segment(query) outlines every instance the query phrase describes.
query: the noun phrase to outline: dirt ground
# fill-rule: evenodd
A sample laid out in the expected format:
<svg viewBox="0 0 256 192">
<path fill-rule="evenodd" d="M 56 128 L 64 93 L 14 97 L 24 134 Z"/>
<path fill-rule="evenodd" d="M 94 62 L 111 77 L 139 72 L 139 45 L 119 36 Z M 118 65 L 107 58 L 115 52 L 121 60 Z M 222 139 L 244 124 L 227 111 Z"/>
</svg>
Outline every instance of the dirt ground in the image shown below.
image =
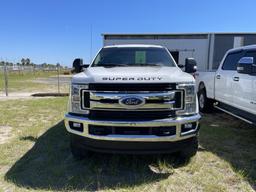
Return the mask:
<svg viewBox="0 0 256 192">
<path fill-rule="evenodd" d="M 10 140 L 12 136 L 12 127 L 8 126 L 0 126 L 0 144 L 4 144 L 4 143 L 8 142 L 9 138 Z"/>
</svg>

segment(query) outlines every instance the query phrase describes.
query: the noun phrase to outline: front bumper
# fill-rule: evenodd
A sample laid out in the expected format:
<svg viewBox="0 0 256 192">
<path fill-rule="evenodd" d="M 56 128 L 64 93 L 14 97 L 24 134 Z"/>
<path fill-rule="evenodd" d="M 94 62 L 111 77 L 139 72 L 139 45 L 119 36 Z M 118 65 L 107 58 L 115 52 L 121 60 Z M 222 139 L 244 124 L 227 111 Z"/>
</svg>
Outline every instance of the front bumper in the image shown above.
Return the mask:
<svg viewBox="0 0 256 192">
<path fill-rule="evenodd" d="M 163 154 L 177 152 L 181 151 L 192 145 L 197 141 L 197 137 L 192 137 L 184 140 L 173 142 L 143 142 L 135 141 L 131 142 L 125 141 L 114 141 L 98 140 L 87 138 L 78 135 L 70 134 L 73 143 L 77 147 L 83 150 L 87 150 L 92 151 L 106 153 L 130 154 Z"/>
<path fill-rule="evenodd" d="M 84 137 L 89 139 L 100 140 L 112 141 L 139 142 L 174 142 L 188 139 L 196 136 L 199 129 L 199 119 L 202 117 L 198 114 L 196 114 L 191 116 L 171 118 L 157 120 L 137 121 L 118 121 L 96 120 L 92 120 L 86 117 L 82 116 L 77 116 L 67 113 L 65 116 L 65 124 L 67 131 L 73 134 Z M 127 127 L 153 127 L 172 126 L 176 126 L 176 135 L 167 136 L 145 135 L 120 135 L 114 134 L 103 136 L 91 135 L 88 131 L 88 125 L 110 126 Z M 187 123 L 196 123 L 195 129 L 185 132 L 181 132 L 182 125 Z M 69 122 L 75 122 L 83 124 L 83 130 L 82 132 L 71 129 Z"/>
</svg>

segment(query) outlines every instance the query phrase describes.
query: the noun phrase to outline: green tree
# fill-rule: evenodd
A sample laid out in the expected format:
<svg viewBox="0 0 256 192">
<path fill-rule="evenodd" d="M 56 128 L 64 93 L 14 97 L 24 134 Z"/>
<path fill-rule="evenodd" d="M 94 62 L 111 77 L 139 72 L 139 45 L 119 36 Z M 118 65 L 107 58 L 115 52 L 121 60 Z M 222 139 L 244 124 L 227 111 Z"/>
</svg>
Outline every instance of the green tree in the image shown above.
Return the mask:
<svg viewBox="0 0 256 192">
<path fill-rule="evenodd" d="M 30 65 L 30 60 L 31 59 L 27 58 L 25 60 L 25 65 L 28 66 Z"/>
<path fill-rule="evenodd" d="M 22 67 L 23 66 L 24 66 L 26 61 L 23 57 L 21 60 Z"/>
</svg>

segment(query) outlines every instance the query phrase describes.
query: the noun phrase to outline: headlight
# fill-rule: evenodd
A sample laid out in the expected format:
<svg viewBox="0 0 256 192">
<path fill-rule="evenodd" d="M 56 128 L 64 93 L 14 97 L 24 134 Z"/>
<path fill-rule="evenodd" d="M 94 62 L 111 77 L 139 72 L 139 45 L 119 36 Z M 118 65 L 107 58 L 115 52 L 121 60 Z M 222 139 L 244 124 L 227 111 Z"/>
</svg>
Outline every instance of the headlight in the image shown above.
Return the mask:
<svg viewBox="0 0 256 192">
<path fill-rule="evenodd" d="M 190 115 L 194 114 L 198 112 L 197 106 L 197 102 L 196 91 L 195 84 L 193 83 L 183 83 L 185 84 L 181 84 L 177 85 L 177 89 L 183 89 L 184 91 L 184 109 L 176 112 L 178 116 L 179 115 Z"/>
<path fill-rule="evenodd" d="M 86 84 L 73 84 L 71 85 L 71 89 L 70 93 L 71 92 L 70 96 L 71 98 L 70 97 L 71 103 L 70 101 L 71 107 L 70 105 L 70 110 L 72 113 L 87 114 L 90 112 L 87 110 L 82 109 L 82 104 L 81 100 L 82 96 L 82 90 L 84 90 L 88 89 L 88 85 Z"/>
</svg>

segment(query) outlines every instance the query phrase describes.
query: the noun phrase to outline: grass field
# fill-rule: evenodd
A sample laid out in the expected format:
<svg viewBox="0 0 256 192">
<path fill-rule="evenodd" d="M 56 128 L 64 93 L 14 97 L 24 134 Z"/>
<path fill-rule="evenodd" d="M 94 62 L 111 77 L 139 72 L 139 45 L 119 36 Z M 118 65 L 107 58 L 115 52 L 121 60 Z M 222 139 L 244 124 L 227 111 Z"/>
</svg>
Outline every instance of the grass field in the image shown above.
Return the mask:
<svg viewBox="0 0 256 192">
<path fill-rule="evenodd" d="M 21 73 L 17 72 L 9 72 L 8 75 L 8 90 L 10 93 L 31 92 L 57 92 L 58 90 L 57 77 L 57 71 L 43 72 L 45 71 L 36 71 L 35 73 L 33 72 L 25 72 Z M 0 92 L 4 92 L 5 85 L 4 80 L 4 75 L 2 71 L 0 71 Z M 63 92 L 68 92 L 68 84 L 61 81 L 60 84 L 60 91 Z"/>
<path fill-rule="evenodd" d="M 200 135 L 200 148 L 196 156 L 187 163 L 183 163 L 174 155 L 146 155 L 118 155 L 96 154 L 89 158 L 79 161 L 73 159 L 69 149 L 69 139 L 63 123 L 63 115 L 65 111 L 67 98 L 20 100 L 0 101 L 0 134 L 3 138 L 0 147 L 0 191 L 30 191 L 93 191 L 97 190 L 106 191 L 201 191 L 211 192 L 216 191 L 254 191 L 256 187 L 256 129 L 242 122 L 222 113 L 207 114 L 203 117 Z"/>
</svg>

